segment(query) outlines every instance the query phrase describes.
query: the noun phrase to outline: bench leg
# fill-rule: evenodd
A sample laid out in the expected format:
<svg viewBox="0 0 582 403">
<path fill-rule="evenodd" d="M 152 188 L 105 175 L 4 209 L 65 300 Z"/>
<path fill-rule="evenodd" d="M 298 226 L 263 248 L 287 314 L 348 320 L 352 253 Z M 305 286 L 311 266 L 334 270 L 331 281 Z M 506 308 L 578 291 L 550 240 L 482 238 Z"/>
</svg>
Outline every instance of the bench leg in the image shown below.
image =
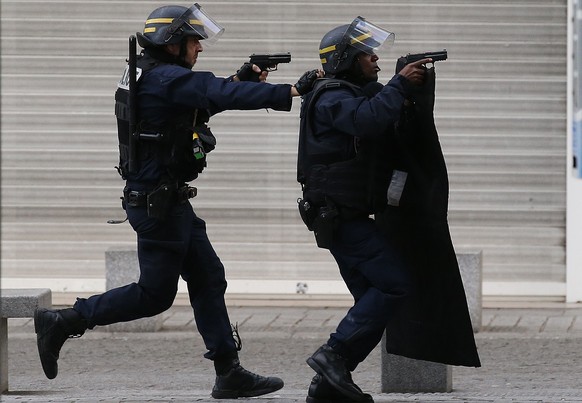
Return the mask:
<svg viewBox="0 0 582 403">
<path fill-rule="evenodd" d="M 0 318 L 0 394 L 8 391 L 8 333 L 7 318 Z"/>
</svg>

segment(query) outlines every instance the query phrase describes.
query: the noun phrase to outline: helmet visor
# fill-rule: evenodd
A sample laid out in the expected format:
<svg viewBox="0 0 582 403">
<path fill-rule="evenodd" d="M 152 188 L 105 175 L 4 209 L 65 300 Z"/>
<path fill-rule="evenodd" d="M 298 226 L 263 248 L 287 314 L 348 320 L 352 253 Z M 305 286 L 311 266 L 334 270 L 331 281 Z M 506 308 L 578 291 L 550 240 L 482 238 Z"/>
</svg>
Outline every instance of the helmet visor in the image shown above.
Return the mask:
<svg viewBox="0 0 582 403">
<path fill-rule="evenodd" d="M 211 44 L 215 43 L 224 32 L 224 28 L 215 21 L 202 9 L 198 3 L 195 3 L 178 18 L 174 19 L 167 31 L 165 41 L 168 42 L 172 36 L 178 33 L 182 35 L 191 36 L 198 36 L 202 39 Z"/>
<path fill-rule="evenodd" d="M 390 45 L 394 42 L 394 33 L 385 30 L 367 21 L 362 17 L 356 17 L 344 35 L 344 39 L 348 45 L 369 54 L 376 53 L 376 50 L 386 42 Z"/>
</svg>

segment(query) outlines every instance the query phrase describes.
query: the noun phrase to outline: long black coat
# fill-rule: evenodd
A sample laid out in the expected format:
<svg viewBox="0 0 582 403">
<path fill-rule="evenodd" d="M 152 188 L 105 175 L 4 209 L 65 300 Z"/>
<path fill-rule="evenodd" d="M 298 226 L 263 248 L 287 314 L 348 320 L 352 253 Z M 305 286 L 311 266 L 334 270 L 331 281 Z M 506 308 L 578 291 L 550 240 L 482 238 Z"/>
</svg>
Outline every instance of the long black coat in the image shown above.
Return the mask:
<svg viewBox="0 0 582 403">
<path fill-rule="evenodd" d="M 454 365 L 481 366 L 476 347 L 465 295 L 454 248 L 451 240 L 447 218 L 449 189 L 448 176 L 433 117 L 435 80 L 434 69 L 430 69 L 424 87 L 416 95 L 414 109 L 403 115 L 397 130 L 397 134 L 390 148 L 398 169 L 409 173 L 399 207 L 391 207 L 376 216 L 377 225 L 384 231 L 396 234 L 411 270 L 416 287 L 414 295 L 400 315 L 390 319 L 386 329 L 386 349 L 388 353 Z"/>
</svg>

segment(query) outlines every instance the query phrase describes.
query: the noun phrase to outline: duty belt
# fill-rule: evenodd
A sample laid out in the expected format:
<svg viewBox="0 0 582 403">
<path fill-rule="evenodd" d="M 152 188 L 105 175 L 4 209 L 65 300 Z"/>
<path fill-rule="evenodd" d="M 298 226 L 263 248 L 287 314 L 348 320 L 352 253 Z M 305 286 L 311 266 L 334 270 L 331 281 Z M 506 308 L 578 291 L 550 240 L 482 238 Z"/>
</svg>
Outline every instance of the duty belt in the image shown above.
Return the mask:
<svg viewBox="0 0 582 403">
<path fill-rule="evenodd" d="M 135 191 L 125 188 L 123 191 L 123 199 L 126 205 L 133 207 L 140 207 L 147 206 L 148 196 L 151 192 L 141 191 Z M 186 185 L 175 188 L 176 200 L 178 203 L 182 203 L 193 197 L 197 196 L 197 188 Z"/>
</svg>

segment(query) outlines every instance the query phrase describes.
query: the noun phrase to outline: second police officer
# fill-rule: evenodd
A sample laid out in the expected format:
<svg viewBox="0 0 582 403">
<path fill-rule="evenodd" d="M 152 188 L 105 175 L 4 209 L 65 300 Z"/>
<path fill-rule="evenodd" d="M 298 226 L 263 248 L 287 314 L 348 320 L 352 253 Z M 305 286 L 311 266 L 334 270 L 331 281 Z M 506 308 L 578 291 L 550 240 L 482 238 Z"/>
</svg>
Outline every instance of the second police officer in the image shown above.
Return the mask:
<svg viewBox="0 0 582 403">
<path fill-rule="evenodd" d="M 395 35 L 357 16 L 351 24 L 337 27 L 325 34 L 320 43 L 319 54 L 325 75 L 304 98 L 302 103 L 298 161 L 298 181 L 302 184 L 303 198 L 298 200 L 300 213 L 308 228 L 314 232 L 318 246 L 328 249 L 336 260 L 341 275 L 355 302 L 327 341 L 306 362 L 316 373 L 308 390 L 307 403 L 340 402 L 372 402 L 373 398 L 354 383 L 351 373 L 377 345 L 386 330 L 386 350 L 393 354 L 456 365 L 480 366 L 463 287 L 447 223 L 448 180 L 446 170 L 433 119 L 435 71 L 425 65 L 433 60 L 424 59 L 408 64 L 399 59 L 396 75 L 385 85 L 378 83 L 378 58 L 376 51 L 383 43 L 392 41 Z"/>
<path fill-rule="evenodd" d="M 206 165 L 206 154 L 215 147 L 215 139 L 207 124 L 210 116 L 231 109 L 252 110 L 267 108 L 290 111 L 292 98 L 309 90 L 315 77 L 313 73 L 304 75 L 295 86 L 284 84 L 274 85 L 256 82 L 240 82 L 245 78 L 264 81 L 266 74 L 256 67 L 246 64 L 232 77 L 220 78 L 211 73 L 191 70 L 203 49 L 202 42 L 216 41 L 224 29 L 205 13 L 197 3 L 189 8 L 178 6 L 166 6 L 155 9 L 148 17 L 142 33 L 137 33 L 137 40 L 144 50 L 137 60 L 137 79 L 135 132 L 139 139 L 132 144 L 130 99 L 125 72 L 116 94 L 116 109 L 120 154 L 119 171 L 126 183 L 123 202 L 129 222 L 137 234 L 137 243 L 140 273 L 139 281 L 86 298 L 78 298 L 73 307 L 59 310 L 37 310 L 34 320 L 40 358 L 44 372 L 49 379 L 57 377 L 59 351 L 68 338 L 82 335 L 86 329 L 153 316 L 170 308 L 176 295 L 180 276 L 185 280 L 198 331 L 202 335 L 207 351 L 204 356 L 215 364 L 216 380 L 211 394 L 216 399 L 259 396 L 283 388 L 283 382 L 280 378 L 257 375 L 243 368 L 239 361 L 240 340 L 237 331 L 232 329 L 224 299 L 227 284 L 223 265 L 213 249 L 206 232 L 205 222 L 196 215 L 188 199 L 195 196 L 195 188 L 186 185 L 200 174 Z"/>
</svg>

